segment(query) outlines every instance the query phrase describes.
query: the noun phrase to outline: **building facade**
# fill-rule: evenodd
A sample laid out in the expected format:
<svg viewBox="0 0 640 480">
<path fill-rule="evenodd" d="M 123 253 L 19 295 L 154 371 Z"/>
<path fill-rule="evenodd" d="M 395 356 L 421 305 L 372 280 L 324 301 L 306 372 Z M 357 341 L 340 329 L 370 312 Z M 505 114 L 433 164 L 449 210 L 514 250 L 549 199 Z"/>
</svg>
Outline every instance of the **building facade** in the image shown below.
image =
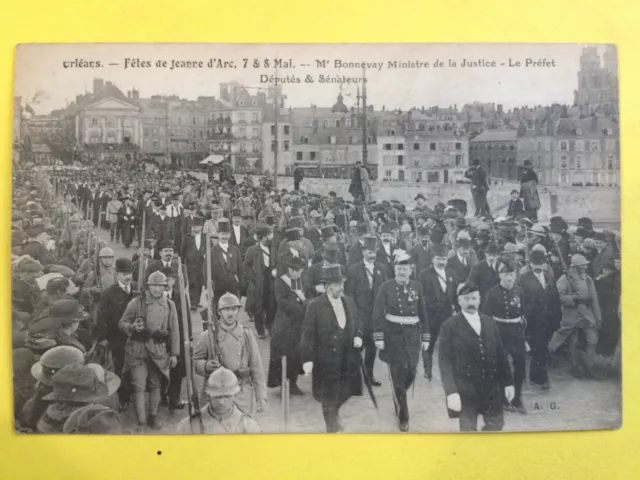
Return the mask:
<svg viewBox="0 0 640 480">
<path fill-rule="evenodd" d="M 469 164 L 469 138 L 464 129 L 463 116 L 455 109 L 442 109 L 434 108 L 425 114 L 416 110 L 408 112 L 406 119 L 406 129 L 405 133 L 406 143 L 408 180 L 418 182 L 455 183 L 464 179 L 464 174 Z"/>
<path fill-rule="evenodd" d="M 276 172 L 275 155 L 277 149 L 277 175 L 291 175 L 294 167 L 293 144 L 293 136 L 292 131 L 291 116 L 288 110 L 283 113 L 279 112 L 277 126 L 275 120 L 275 114 L 271 109 L 267 109 L 264 114 L 262 128 L 262 142 L 263 163 L 264 171 Z"/>
<path fill-rule="evenodd" d="M 472 163 L 477 159 L 485 169 L 490 177 L 511 181 L 516 181 L 518 177 L 518 170 L 516 161 L 517 157 L 517 130 L 487 130 L 473 138 L 469 143 L 469 153 Z"/>
</svg>

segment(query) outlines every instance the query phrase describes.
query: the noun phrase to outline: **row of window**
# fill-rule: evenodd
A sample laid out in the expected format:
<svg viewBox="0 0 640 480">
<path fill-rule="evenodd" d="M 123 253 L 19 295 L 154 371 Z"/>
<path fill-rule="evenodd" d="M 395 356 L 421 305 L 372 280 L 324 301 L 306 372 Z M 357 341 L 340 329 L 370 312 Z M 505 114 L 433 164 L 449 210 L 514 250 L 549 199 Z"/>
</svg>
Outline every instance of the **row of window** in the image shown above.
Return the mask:
<svg viewBox="0 0 640 480">
<path fill-rule="evenodd" d="M 296 151 L 296 161 L 316 161 L 319 157 L 318 153 L 322 153 L 321 157 L 323 162 L 334 162 L 341 163 L 348 160 L 350 163 L 354 163 L 362 158 L 362 151 L 353 151 L 347 152 L 340 150 L 335 152 L 326 150 L 328 151 L 317 152 L 313 151 L 306 152 Z"/>
<path fill-rule="evenodd" d="M 361 139 L 355 136 L 351 136 L 350 139 L 350 144 L 356 145 L 361 143 Z M 336 136 L 329 136 L 328 139 L 328 143 L 332 144 L 336 144 L 337 140 Z M 308 144 L 310 139 L 306 136 L 302 136 L 301 139 L 301 144 Z M 372 144 L 374 139 L 370 136 L 367 137 L 367 142 L 368 144 Z"/>
<path fill-rule="evenodd" d="M 513 143 L 507 146 L 507 144 L 503 143 L 495 143 L 475 142 L 470 143 L 470 149 L 475 150 L 484 150 L 482 149 L 490 150 L 509 150 L 513 151 L 517 147 Z"/>
<path fill-rule="evenodd" d="M 288 125 L 284 125 L 283 127 L 283 131 L 284 135 L 289 135 L 290 133 L 290 126 Z M 276 128 L 275 124 L 272 124 L 271 127 L 271 135 L 275 135 L 276 133 Z"/>
<path fill-rule="evenodd" d="M 97 127 L 101 126 L 103 120 L 106 127 L 109 128 L 115 128 L 118 123 L 119 118 L 123 127 L 129 127 L 133 126 L 133 119 L 129 117 L 122 117 L 124 118 L 116 117 L 90 117 L 90 125 L 93 127 Z"/>
</svg>

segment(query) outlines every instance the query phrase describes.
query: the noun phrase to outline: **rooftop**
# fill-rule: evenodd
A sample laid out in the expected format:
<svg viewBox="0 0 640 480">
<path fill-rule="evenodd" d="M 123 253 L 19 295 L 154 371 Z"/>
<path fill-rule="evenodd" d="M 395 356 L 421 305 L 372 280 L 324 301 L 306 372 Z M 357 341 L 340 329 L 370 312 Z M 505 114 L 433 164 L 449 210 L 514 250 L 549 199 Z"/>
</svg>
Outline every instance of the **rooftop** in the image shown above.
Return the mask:
<svg viewBox="0 0 640 480">
<path fill-rule="evenodd" d="M 491 141 L 515 141 L 517 136 L 517 130 L 487 130 L 470 140 L 474 142 Z"/>
</svg>

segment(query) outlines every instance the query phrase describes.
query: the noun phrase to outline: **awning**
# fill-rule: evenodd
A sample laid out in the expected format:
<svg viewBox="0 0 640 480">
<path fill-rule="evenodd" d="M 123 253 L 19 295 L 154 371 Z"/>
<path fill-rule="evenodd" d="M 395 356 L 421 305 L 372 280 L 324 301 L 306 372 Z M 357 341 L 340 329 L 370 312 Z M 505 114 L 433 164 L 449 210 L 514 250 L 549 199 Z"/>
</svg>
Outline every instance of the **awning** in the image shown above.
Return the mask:
<svg viewBox="0 0 640 480">
<path fill-rule="evenodd" d="M 213 155 L 210 155 L 199 163 L 202 164 L 208 164 L 217 165 L 221 163 L 225 160 L 224 156 L 212 154 Z"/>
</svg>

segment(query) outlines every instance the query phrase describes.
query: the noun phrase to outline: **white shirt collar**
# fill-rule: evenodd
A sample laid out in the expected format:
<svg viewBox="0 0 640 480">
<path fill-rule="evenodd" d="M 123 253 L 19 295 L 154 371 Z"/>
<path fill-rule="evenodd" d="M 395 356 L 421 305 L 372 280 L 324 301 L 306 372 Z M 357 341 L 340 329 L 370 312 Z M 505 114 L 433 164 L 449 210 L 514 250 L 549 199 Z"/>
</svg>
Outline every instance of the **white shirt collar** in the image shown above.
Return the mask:
<svg viewBox="0 0 640 480">
<path fill-rule="evenodd" d="M 468 263 L 468 259 L 467 259 L 463 257 L 458 253 L 456 253 L 457 256 L 461 263 L 466 264 Z"/>
<path fill-rule="evenodd" d="M 131 286 L 130 284 L 125 286 L 125 285 L 118 281 L 119 286 L 124 290 L 126 291 L 130 290 Z"/>
</svg>

